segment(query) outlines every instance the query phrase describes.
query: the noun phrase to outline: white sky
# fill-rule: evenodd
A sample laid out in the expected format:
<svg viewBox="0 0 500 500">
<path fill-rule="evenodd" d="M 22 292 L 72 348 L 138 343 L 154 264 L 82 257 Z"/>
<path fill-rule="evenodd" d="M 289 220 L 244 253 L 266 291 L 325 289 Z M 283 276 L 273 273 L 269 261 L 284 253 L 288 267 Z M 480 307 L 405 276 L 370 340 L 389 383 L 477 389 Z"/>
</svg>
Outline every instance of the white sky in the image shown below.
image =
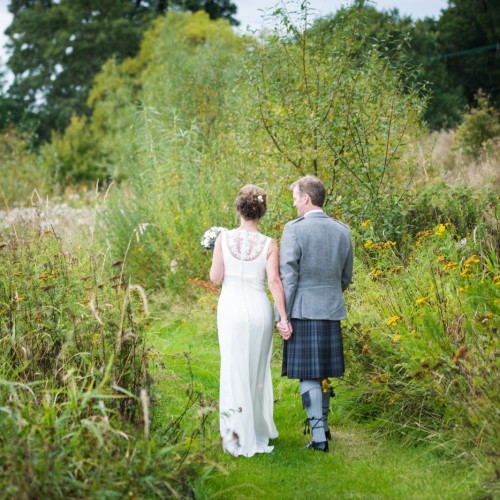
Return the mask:
<svg viewBox="0 0 500 500">
<path fill-rule="evenodd" d="M 438 18 L 442 9 L 447 7 L 447 0 L 377 0 L 372 2 L 375 7 L 379 10 L 389 10 L 397 7 L 401 15 L 408 15 L 415 19 L 420 19 L 426 17 L 431 17 Z M 247 26 L 253 29 L 260 29 L 262 26 L 262 16 L 265 11 L 269 12 L 274 7 L 282 3 L 278 0 L 231 0 L 239 7 L 235 17 L 241 22 L 240 30 L 245 31 Z M 11 20 L 11 16 L 7 8 L 10 0 L 0 0 L 0 67 L 5 69 L 6 55 L 3 49 L 7 39 L 4 33 L 5 29 L 10 25 Z M 341 6 L 349 4 L 349 1 L 341 0 L 309 0 L 310 8 L 314 10 L 314 17 L 317 17 L 333 13 Z M 296 0 L 296 5 L 299 5 L 300 1 Z M 268 20 L 265 24 L 269 24 Z"/>
<path fill-rule="evenodd" d="M 438 18 L 442 9 L 446 8 L 448 3 L 447 0 L 374 0 L 370 3 L 379 10 L 390 10 L 396 7 L 401 14 L 410 16 L 414 19 L 420 19 L 426 17 Z M 236 17 L 241 23 L 240 29 L 246 30 L 247 24 L 252 29 L 259 29 L 262 25 L 262 16 L 264 12 L 270 13 L 273 7 L 278 6 L 283 2 L 279 0 L 232 0 L 233 3 L 237 5 L 238 9 Z M 314 17 L 318 17 L 334 13 L 338 9 L 343 6 L 348 5 L 353 2 L 345 0 L 309 0 L 310 8 L 315 9 Z M 299 0 L 293 3 L 300 4 Z"/>
</svg>

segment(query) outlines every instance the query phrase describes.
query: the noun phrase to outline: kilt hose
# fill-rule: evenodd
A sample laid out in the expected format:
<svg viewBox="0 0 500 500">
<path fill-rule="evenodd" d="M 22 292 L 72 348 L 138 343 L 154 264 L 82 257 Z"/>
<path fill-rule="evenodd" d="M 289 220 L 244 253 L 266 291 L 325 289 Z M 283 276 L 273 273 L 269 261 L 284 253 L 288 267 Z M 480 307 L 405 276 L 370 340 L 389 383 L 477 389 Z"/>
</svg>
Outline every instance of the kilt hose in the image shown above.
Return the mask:
<svg viewBox="0 0 500 500">
<path fill-rule="evenodd" d="M 344 373 L 344 357 L 340 321 L 292 319 L 291 320 L 293 331 L 291 339 L 284 342 L 282 369 L 282 375 L 292 379 L 310 380 L 315 379 L 324 379 L 330 377 L 342 377 Z"/>
</svg>

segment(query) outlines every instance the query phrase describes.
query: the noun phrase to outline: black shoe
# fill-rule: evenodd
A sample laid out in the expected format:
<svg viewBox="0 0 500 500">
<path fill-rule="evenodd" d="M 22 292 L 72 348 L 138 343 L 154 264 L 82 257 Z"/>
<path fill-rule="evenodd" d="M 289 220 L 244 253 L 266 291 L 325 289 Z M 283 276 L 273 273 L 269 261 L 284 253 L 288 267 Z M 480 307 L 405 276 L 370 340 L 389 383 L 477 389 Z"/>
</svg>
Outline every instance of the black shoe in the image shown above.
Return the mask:
<svg viewBox="0 0 500 500">
<path fill-rule="evenodd" d="M 327 440 L 331 440 L 332 439 L 331 432 L 332 431 L 329 430 L 325 431 L 325 435 Z"/>
<path fill-rule="evenodd" d="M 307 449 L 311 449 L 315 451 L 329 452 L 328 451 L 329 449 L 327 441 L 319 442 L 311 441 L 304 447 Z"/>
</svg>

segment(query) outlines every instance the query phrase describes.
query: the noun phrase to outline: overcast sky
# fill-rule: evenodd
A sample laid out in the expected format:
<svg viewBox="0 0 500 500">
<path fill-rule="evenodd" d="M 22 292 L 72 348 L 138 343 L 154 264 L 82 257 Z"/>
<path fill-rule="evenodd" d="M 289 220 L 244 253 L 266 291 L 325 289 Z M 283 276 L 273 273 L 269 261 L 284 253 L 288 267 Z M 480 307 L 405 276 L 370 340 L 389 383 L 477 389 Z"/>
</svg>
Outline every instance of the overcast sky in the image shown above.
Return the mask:
<svg viewBox="0 0 500 500">
<path fill-rule="evenodd" d="M 379 10 L 388 10 L 397 8 L 402 15 L 408 15 L 415 19 L 420 19 L 426 17 L 431 17 L 438 18 L 442 9 L 446 8 L 447 4 L 447 0 L 378 0 L 371 3 Z M 238 9 L 236 17 L 241 23 L 240 29 L 244 31 L 248 26 L 252 29 L 258 29 L 262 27 L 262 16 L 265 11 L 269 12 L 271 8 L 281 3 L 277 0 L 231 0 L 237 5 Z M 309 5 L 314 11 L 314 17 L 333 13 L 340 7 L 351 2 L 340 0 L 310 0 Z M 6 42 L 6 38 L 3 32 L 10 25 L 11 17 L 7 9 L 10 0 L 0 0 L 0 61 L 4 66 L 6 58 L 5 52 L 1 50 Z"/>
</svg>

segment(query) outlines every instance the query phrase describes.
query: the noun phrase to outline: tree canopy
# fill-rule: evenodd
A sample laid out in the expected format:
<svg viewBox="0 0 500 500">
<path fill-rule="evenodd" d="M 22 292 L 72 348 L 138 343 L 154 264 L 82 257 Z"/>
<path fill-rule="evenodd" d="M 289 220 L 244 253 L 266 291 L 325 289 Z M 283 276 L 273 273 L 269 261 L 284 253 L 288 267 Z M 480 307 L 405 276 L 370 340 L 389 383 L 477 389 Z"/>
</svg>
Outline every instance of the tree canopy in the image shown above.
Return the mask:
<svg viewBox="0 0 500 500">
<path fill-rule="evenodd" d="M 206 10 L 212 19 L 224 18 L 234 25 L 238 23 L 233 17 L 237 7 L 227 0 L 192 0 L 185 2 L 178 0 L 157 0 L 150 2 L 138 0 L 11 0 L 9 7 L 14 19 L 6 32 L 9 38 L 10 57 L 7 64 L 14 74 L 14 80 L 9 90 L 9 96 L 17 102 L 22 109 L 35 112 L 39 121 L 36 132 L 39 140 L 47 139 L 52 129 L 62 131 L 68 124 L 72 114 L 84 115 L 89 113 L 86 101 L 95 76 L 100 70 L 104 62 L 113 57 L 120 61 L 137 53 L 143 33 L 150 25 L 152 19 L 169 9 Z"/>
</svg>

